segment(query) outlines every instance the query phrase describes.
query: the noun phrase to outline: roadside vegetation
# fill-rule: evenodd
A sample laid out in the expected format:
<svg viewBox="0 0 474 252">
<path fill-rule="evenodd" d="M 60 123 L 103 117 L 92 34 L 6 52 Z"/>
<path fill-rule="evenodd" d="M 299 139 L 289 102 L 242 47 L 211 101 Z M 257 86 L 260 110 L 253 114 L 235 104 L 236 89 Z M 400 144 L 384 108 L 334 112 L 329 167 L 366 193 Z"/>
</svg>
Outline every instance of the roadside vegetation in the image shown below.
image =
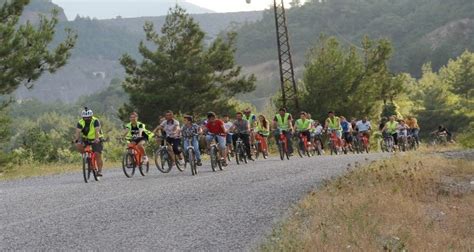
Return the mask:
<svg viewBox="0 0 474 252">
<path fill-rule="evenodd" d="M 312 192 L 297 205 L 288 219 L 276 228 L 260 250 L 267 251 L 340 251 L 347 250 L 382 251 L 470 251 L 474 246 L 474 213 L 471 209 L 474 205 L 474 162 L 470 151 L 471 160 L 447 159 L 438 154 L 429 154 L 427 150 L 424 154 L 412 153 L 397 156 L 392 159 L 373 162 L 368 166 L 360 168 L 348 166 L 348 173 L 344 176 L 325 183 L 320 190 Z"/>
</svg>

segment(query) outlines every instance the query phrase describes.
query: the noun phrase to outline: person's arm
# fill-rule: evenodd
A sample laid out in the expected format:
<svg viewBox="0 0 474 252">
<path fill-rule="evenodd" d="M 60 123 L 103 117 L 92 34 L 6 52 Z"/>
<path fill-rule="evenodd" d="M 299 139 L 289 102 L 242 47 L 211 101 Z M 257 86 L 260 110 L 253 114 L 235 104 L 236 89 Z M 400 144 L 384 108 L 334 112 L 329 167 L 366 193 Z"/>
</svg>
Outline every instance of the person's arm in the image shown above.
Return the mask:
<svg viewBox="0 0 474 252">
<path fill-rule="evenodd" d="M 250 132 L 251 131 L 250 122 L 247 121 L 246 128 L 247 128 L 247 132 Z"/>
<path fill-rule="evenodd" d="M 278 129 L 278 124 L 276 116 L 275 116 L 272 123 L 273 125 L 273 127 L 275 130 Z"/>
<path fill-rule="evenodd" d="M 125 127 L 124 127 L 123 131 L 123 135 L 122 138 L 125 138 L 129 132 L 129 129 Z"/>
<path fill-rule="evenodd" d="M 293 118 L 291 114 L 288 118 L 288 122 L 290 131 L 292 132 L 296 131 L 295 130 L 293 126 Z"/>
<path fill-rule="evenodd" d="M 139 125 L 138 129 L 139 127 L 139 137 L 142 137 L 143 136 L 144 128 L 143 124 Z"/>
<path fill-rule="evenodd" d="M 100 142 L 100 138 L 101 126 L 99 120 L 97 120 L 94 122 L 95 132 L 95 143 L 99 143 Z"/>
<path fill-rule="evenodd" d="M 225 128 L 223 121 L 221 121 L 219 122 L 222 132 L 223 132 L 227 134 L 227 130 Z"/>
<path fill-rule="evenodd" d="M 74 141 L 77 143 L 79 140 L 81 132 L 82 129 L 78 127 L 79 128 L 76 128 L 75 132 L 75 136 Z"/>
</svg>

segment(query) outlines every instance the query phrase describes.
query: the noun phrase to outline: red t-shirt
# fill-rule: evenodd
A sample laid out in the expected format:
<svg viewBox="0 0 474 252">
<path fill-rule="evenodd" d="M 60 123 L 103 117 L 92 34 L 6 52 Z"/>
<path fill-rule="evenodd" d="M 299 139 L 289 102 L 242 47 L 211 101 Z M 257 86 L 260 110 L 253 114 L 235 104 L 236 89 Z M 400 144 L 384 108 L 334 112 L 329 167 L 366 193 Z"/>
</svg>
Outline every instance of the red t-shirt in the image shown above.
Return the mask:
<svg viewBox="0 0 474 252">
<path fill-rule="evenodd" d="M 209 122 L 207 122 L 206 127 L 208 129 L 209 133 L 217 135 L 225 136 L 226 134 L 224 130 L 224 122 L 221 120 L 215 120 L 213 123 Z"/>
</svg>

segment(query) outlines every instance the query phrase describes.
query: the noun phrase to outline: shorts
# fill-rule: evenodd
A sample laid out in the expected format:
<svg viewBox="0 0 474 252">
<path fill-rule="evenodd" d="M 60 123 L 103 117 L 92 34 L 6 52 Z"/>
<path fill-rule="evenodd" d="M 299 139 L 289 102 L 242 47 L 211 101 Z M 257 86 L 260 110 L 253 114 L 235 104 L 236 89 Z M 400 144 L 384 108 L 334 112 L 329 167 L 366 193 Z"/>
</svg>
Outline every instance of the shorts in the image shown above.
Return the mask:
<svg viewBox="0 0 474 252">
<path fill-rule="evenodd" d="M 232 144 L 232 135 L 231 134 L 227 134 L 226 137 L 226 145 L 228 145 Z"/>
<path fill-rule="evenodd" d="M 81 140 L 83 141 L 79 142 L 85 146 L 91 146 L 94 153 L 99 153 L 100 155 L 103 151 L 103 144 L 101 140 L 99 143 L 95 143 L 94 141 L 85 140 Z"/>
<path fill-rule="evenodd" d="M 353 135 L 349 132 L 343 132 L 343 138 L 347 143 L 351 143 L 353 139 L 352 136 Z"/>
<path fill-rule="evenodd" d="M 130 142 L 133 143 L 138 144 L 142 141 L 148 142 L 148 140 L 149 140 L 147 135 L 144 135 L 146 136 L 131 139 Z"/>
<path fill-rule="evenodd" d="M 226 136 L 218 136 L 220 135 L 214 136 L 210 135 L 206 135 L 206 142 L 208 143 L 212 141 L 215 138 L 218 144 L 219 149 L 221 150 L 225 150 L 226 148 Z"/>
</svg>

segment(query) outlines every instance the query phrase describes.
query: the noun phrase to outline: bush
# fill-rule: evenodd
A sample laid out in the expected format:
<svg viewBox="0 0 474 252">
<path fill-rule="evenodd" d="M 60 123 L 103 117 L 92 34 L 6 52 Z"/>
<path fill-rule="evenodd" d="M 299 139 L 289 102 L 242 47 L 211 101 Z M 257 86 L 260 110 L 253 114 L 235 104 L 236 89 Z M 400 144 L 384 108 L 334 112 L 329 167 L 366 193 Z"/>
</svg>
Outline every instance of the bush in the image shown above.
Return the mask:
<svg viewBox="0 0 474 252">
<path fill-rule="evenodd" d="M 458 141 L 463 147 L 468 148 L 474 148 L 474 122 L 471 122 L 467 130 L 457 136 L 457 139 Z"/>
</svg>

